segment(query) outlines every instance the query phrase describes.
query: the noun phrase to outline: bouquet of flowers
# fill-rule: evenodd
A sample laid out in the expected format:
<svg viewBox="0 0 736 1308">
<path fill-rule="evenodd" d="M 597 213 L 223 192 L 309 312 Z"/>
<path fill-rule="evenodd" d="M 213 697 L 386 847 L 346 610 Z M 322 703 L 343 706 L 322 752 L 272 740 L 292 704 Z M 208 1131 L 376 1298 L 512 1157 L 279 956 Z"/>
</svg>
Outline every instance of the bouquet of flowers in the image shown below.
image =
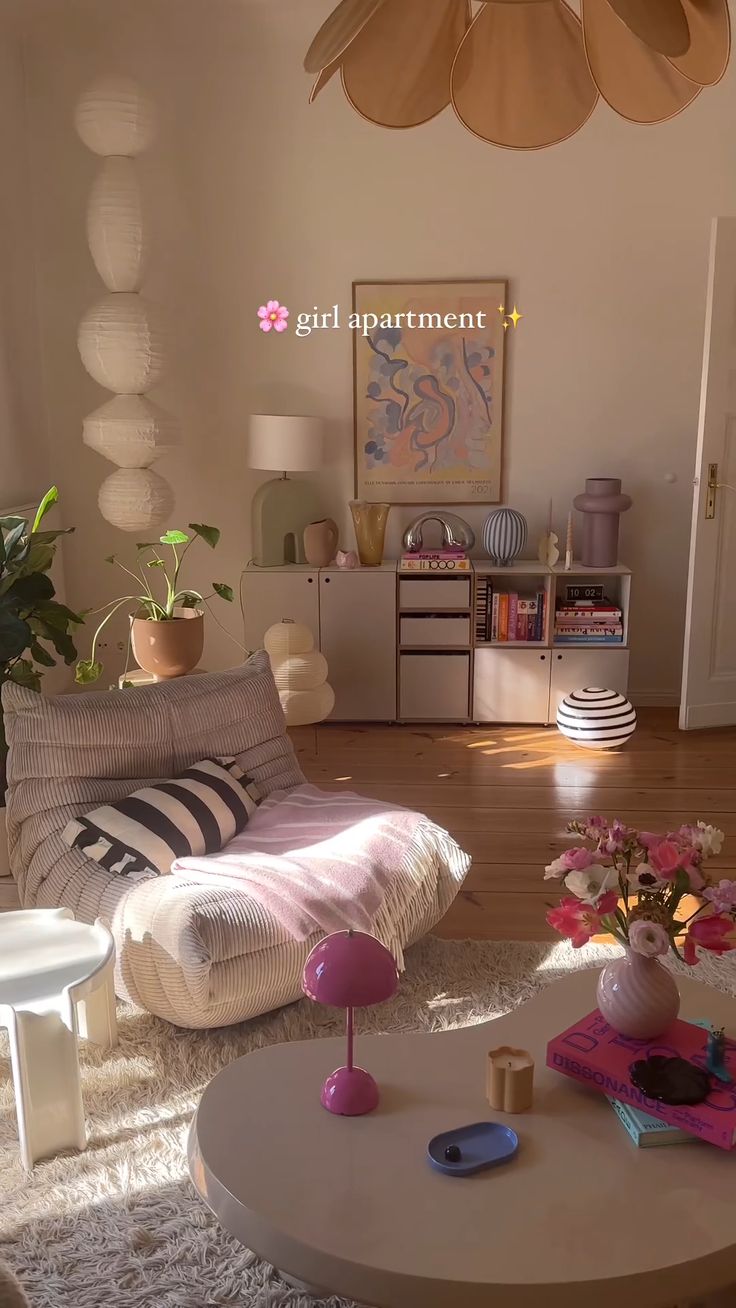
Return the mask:
<svg viewBox="0 0 736 1308">
<path fill-rule="evenodd" d="M 549 924 L 579 948 L 597 933 L 609 933 L 633 951 L 651 958 L 666 954 L 670 949 L 689 966 L 698 963 L 698 947 L 719 954 L 736 949 L 736 880 L 714 880 L 707 872 L 706 862 L 721 851 L 725 835 L 716 828 L 701 821 L 664 835 L 635 830 L 616 820 L 593 816 L 583 822 L 571 821 L 566 829 L 586 843 L 566 851 L 545 868 L 545 878 L 562 882 L 568 894 L 546 914 Z M 696 895 L 701 905 L 688 914 L 684 899 Z"/>
</svg>

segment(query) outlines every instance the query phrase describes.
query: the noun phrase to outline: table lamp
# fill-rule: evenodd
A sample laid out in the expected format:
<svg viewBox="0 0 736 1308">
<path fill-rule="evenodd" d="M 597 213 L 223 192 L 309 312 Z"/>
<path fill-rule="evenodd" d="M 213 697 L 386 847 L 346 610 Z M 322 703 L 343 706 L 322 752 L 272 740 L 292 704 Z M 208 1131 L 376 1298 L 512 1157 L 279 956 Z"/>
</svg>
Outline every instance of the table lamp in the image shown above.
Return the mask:
<svg viewBox="0 0 736 1308">
<path fill-rule="evenodd" d="M 252 502 L 252 554 L 255 565 L 266 567 L 305 562 L 303 543 L 304 528 L 312 521 L 321 516 L 317 489 L 309 483 L 288 478 L 287 473 L 317 470 L 322 463 L 323 420 L 316 417 L 258 414 L 250 417 L 248 464 L 251 468 L 280 471 L 282 475 L 261 485 L 255 493 Z"/>
<path fill-rule="evenodd" d="M 353 1055 L 354 1033 L 354 1008 L 373 1005 L 385 1001 L 394 995 L 398 987 L 398 972 L 395 961 L 389 950 L 373 935 L 348 929 L 328 935 L 313 948 L 305 963 L 302 983 L 305 994 L 314 1001 L 328 1006 L 345 1007 L 347 1011 L 347 1063 L 329 1076 L 322 1087 L 321 1103 L 330 1112 L 341 1115 L 361 1115 L 372 1111 L 379 1102 L 378 1086 L 370 1073 L 354 1064 Z"/>
</svg>

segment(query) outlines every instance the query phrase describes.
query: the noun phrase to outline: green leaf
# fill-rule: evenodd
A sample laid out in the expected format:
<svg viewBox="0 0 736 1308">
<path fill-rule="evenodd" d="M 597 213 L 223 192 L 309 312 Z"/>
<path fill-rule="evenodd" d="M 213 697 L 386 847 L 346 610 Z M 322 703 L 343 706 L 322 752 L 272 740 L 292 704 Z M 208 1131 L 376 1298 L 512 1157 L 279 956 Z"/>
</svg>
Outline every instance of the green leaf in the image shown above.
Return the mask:
<svg viewBox="0 0 736 1308">
<path fill-rule="evenodd" d="M 53 562 L 55 554 L 55 549 L 52 545 L 32 543 L 28 553 L 25 558 L 20 570 L 24 576 L 35 572 L 47 573 Z"/>
<path fill-rule="evenodd" d="M 52 531 L 32 532 L 29 537 L 33 543 L 44 544 L 52 544 L 61 536 L 68 534 L 72 534 L 75 530 L 74 526 L 66 528 L 60 528 Z"/>
<path fill-rule="evenodd" d="M 109 564 L 116 564 L 116 556 L 113 554 L 105 557 L 104 561 Z"/>
<path fill-rule="evenodd" d="M 53 599 L 35 607 L 35 614 L 43 619 L 51 626 L 65 631 L 68 625 L 78 626 L 83 624 L 84 616 L 73 611 L 65 605 Z"/>
<path fill-rule="evenodd" d="M 27 540 L 23 551 L 22 547 L 24 537 L 27 533 L 27 522 L 21 519 L 5 536 L 4 543 L 6 561 L 10 563 L 15 560 L 21 562 L 28 553 L 28 545 Z"/>
<path fill-rule="evenodd" d="M 38 508 L 32 527 L 32 532 L 35 533 L 38 529 L 42 520 L 51 507 L 57 502 L 59 497 L 57 486 L 52 486 L 43 498 Z"/>
<path fill-rule="evenodd" d="M 183 532 L 177 529 L 173 529 L 168 531 L 159 538 L 161 543 L 171 545 L 186 544 L 190 538 Z"/>
<path fill-rule="evenodd" d="M 30 627 L 11 610 L 5 607 L 0 610 L 0 664 L 6 663 L 22 654 L 25 649 L 27 649 L 32 637 Z"/>
<path fill-rule="evenodd" d="M 213 589 L 218 596 L 229 602 L 233 602 L 234 598 L 234 593 L 232 587 L 224 583 L 212 582 Z"/>
<path fill-rule="evenodd" d="M 87 660 L 81 660 L 78 662 L 75 674 L 75 680 L 77 684 L 89 684 L 97 680 L 101 674 L 103 670 L 102 664 L 91 659 Z"/>
<path fill-rule="evenodd" d="M 17 578 L 7 592 L 7 599 L 22 607 L 34 606 L 38 603 L 53 599 L 55 592 L 51 579 L 42 572 L 35 572 Z"/>
<path fill-rule="evenodd" d="M 34 639 L 30 646 L 30 653 L 33 660 L 37 663 L 44 667 L 56 667 L 56 661 L 38 641 Z"/>
<path fill-rule="evenodd" d="M 40 691 L 41 678 L 40 675 L 28 659 L 19 659 L 13 666 L 9 674 L 10 680 L 19 685 L 35 691 Z"/>
<path fill-rule="evenodd" d="M 205 524 L 195 523 L 188 524 L 191 531 L 204 540 L 211 548 L 215 548 L 219 541 L 221 533 L 219 529 Z"/>
<path fill-rule="evenodd" d="M 146 566 L 149 568 L 160 568 L 164 569 L 166 565 L 165 564 L 164 560 L 156 558 L 147 561 Z"/>
<path fill-rule="evenodd" d="M 200 596 L 191 592 L 179 592 L 176 597 L 178 606 L 184 608 L 196 608 L 201 602 Z"/>
<path fill-rule="evenodd" d="M 121 684 L 121 689 L 130 688 L 134 688 L 135 683 L 129 680 L 124 679 Z"/>
</svg>

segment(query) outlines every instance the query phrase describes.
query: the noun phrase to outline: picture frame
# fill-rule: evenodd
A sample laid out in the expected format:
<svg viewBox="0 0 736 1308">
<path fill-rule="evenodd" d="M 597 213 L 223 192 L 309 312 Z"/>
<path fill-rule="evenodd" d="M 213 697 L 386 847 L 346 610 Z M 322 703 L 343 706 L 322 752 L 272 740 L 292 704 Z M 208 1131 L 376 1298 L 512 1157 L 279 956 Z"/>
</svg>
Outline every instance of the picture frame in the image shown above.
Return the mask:
<svg viewBox="0 0 736 1308">
<path fill-rule="evenodd" d="M 508 282 L 503 278 L 428 281 L 353 281 L 352 289 L 355 497 L 365 501 L 410 505 L 499 503 L 502 497 L 504 370 Z"/>
</svg>

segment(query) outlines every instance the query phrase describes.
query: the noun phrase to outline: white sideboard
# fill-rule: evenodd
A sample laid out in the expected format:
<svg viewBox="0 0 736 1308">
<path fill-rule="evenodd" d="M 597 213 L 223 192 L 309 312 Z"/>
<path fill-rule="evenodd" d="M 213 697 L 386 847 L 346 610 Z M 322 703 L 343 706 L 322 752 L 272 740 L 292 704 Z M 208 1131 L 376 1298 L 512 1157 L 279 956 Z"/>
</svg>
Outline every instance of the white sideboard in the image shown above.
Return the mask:
<svg viewBox="0 0 736 1308">
<path fill-rule="evenodd" d="M 405 573 L 393 559 L 376 568 L 344 570 L 292 564 L 269 568 L 247 567 L 243 580 L 246 646 L 260 648 L 267 627 L 285 618 L 308 625 L 326 658 L 336 699 L 331 721 L 418 721 L 554 723 L 559 701 L 574 688 L 597 685 L 626 692 L 628 683 L 631 571 L 622 565 L 597 571 L 575 564 L 571 572 L 524 560 L 503 568 L 475 559 L 471 573 Z M 607 593 L 622 608 L 624 633 L 621 645 L 561 646 L 554 641 L 554 604 L 568 583 L 603 583 Z M 545 619 L 539 641 L 486 641 L 478 631 L 478 599 L 488 578 L 492 585 L 531 596 L 541 591 L 545 596 Z"/>
</svg>

